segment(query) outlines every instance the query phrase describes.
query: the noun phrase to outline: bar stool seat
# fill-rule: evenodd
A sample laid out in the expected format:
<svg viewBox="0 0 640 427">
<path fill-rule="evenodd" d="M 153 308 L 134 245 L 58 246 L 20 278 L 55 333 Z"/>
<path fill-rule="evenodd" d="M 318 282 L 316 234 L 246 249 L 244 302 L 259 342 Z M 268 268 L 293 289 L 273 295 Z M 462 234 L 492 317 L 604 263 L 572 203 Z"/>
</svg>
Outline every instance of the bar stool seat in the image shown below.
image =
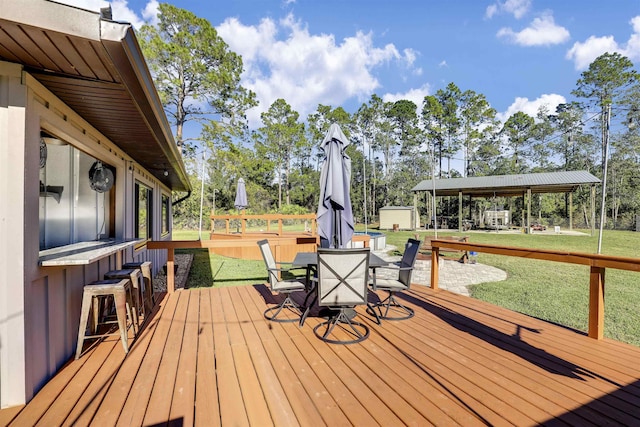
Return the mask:
<svg viewBox="0 0 640 427">
<path fill-rule="evenodd" d="M 100 318 L 100 299 L 105 299 L 108 297 L 113 297 L 115 304 L 115 308 L 119 332 L 125 353 L 129 351 L 127 328 L 127 317 L 136 332 L 136 322 L 137 316 L 134 316 L 133 295 L 129 277 L 125 279 L 114 279 L 94 281 L 89 284 L 84 286 L 80 321 L 78 333 L 78 341 L 76 351 L 75 360 L 80 357 L 85 339 L 101 337 L 119 334 L 113 333 L 97 334 L 98 324 L 111 323 Z M 92 334 L 87 334 L 87 322 L 91 319 L 90 329 Z"/>
<path fill-rule="evenodd" d="M 140 269 L 142 274 L 144 284 L 144 288 L 142 288 L 142 294 L 146 312 L 150 313 L 153 309 L 155 305 L 155 301 L 153 284 L 152 269 L 152 265 L 151 261 L 144 261 L 140 262 L 134 262 L 126 263 L 121 267 L 124 269 Z"/>
<path fill-rule="evenodd" d="M 111 270 L 104 274 L 104 279 L 129 279 L 133 288 L 133 298 L 136 314 L 140 313 L 147 318 L 143 304 L 141 304 L 142 295 L 142 287 L 144 287 L 144 281 L 140 269 L 134 268 L 129 269 Z"/>
</svg>

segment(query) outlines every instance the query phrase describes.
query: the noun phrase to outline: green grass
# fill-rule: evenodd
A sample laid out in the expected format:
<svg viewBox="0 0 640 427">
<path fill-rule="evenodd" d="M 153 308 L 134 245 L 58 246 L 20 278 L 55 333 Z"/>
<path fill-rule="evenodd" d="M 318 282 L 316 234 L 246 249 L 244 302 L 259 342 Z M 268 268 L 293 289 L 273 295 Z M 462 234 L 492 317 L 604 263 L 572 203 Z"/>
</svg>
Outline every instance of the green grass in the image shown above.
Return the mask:
<svg viewBox="0 0 640 427">
<path fill-rule="evenodd" d="M 471 287 L 472 297 L 539 318 L 583 331 L 587 330 L 588 318 L 589 268 L 583 266 L 480 253 L 478 259 L 480 263 L 494 266 L 507 272 L 507 281 L 475 285 Z M 605 318 L 605 336 L 614 339 L 640 346 L 640 293 L 639 274 L 631 272 L 609 269 L 606 273 Z M 216 255 L 208 256 L 207 251 L 197 250 L 187 286 L 226 286 L 262 283 L 266 282 L 266 272 L 262 261 L 237 260 Z M 575 236 L 559 234 L 513 234 L 490 232 L 466 232 L 472 242 L 536 248 L 544 248 L 581 252 L 596 253 L 598 236 Z M 636 257 L 640 251 L 640 233 L 617 231 L 604 231 L 602 253 L 606 254 Z M 413 237 L 417 232 L 402 231 L 398 232 L 385 232 L 387 244 L 393 245 L 401 250 L 409 237 Z M 198 239 L 198 232 L 177 230 L 173 234 L 173 239 Z M 418 235 L 422 238 L 429 232 L 421 231 Z M 439 233 L 439 235 L 459 235 L 459 233 Z"/>
<path fill-rule="evenodd" d="M 471 287 L 472 297 L 539 318 L 583 331 L 588 329 L 589 268 L 585 266 L 480 253 L 478 259 L 480 263 L 494 266 L 507 272 L 507 280 L 500 282 L 479 284 Z M 605 336 L 614 339 L 640 346 L 640 312 L 637 307 L 640 301 L 639 275 L 634 272 L 606 269 L 605 312 Z M 581 236 L 547 234 L 511 234 L 491 232 L 464 233 L 472 242 L 534 248 L 541 248 L 593 253 L 597 251 L 598 234 Z M 640 232 L 604 231 L 602 242 L 602 254 L 637 257 L 640 251 Z M 413 232 L 386 233 L 387 243 L 401 247 L 408 237 L 413 237 Z M 439 233 L 439 235 L 459 235 L 459 233 Z"/>
<path fill-rule="evenodd" d="M 194 257 L 187 281 L 186 285 L 188 288 L 203 287 L 219 287 L 258 284 L 264 284 L 267 278 L 265 266 L 263 261 L 245 260 L 226 257 L 215 254 L 209 254 L 208 251 L 199 249 L 179 249 L 175 253 L 192 253 Z M 197 240 L 199 235 L 198 230 L 173 230 L 173 240 Z M 203 239 L 208 239 L 208 232 L 203 232 Z"/>
</svg>

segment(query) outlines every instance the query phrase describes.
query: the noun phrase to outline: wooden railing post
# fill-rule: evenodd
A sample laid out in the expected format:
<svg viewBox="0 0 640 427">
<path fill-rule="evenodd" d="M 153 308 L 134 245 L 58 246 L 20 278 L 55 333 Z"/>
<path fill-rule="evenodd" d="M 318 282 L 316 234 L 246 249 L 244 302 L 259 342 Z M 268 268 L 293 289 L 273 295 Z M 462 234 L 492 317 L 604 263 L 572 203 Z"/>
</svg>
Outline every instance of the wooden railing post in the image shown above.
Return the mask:
<svg viewBox="0 0 640 427">
<path fill-rule="evenodd" d="M 590 266 L 590 280 L 589 303 L 589 326 L 588 333 L 589 337 L 600 340 L 603 339 L 604 325 L 604 299 L 605 277 L 605 268 Z"/>
<path fill-rule="evenodd" d="M 439 274 L 439 247 L 432 247 L 431 264 L 431 288 L 437 291 L 439 284 L 438 286 Z"/>
<path fill-rule="evenodd" d="M 175 274 L 174 267 L 174 248 L 171 247 L 167 249 L 167 293 L 173 293 L 175 289 L 175 283 L 174 278 Z"/>
<path fill-rule="evenodd" d="M 283 234 L 283 222 L 282 218 L 279 218 L 278 221 L 278 235 L 282 236 Z"/>
</svg>

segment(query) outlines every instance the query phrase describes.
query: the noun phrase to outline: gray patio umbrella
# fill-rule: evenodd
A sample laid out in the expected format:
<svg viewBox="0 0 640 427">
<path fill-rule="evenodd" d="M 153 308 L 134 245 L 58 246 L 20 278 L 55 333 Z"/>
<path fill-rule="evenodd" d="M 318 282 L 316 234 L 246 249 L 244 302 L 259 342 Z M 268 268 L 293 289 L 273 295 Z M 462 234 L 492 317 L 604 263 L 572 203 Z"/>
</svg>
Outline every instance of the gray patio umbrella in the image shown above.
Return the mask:
<svg viewBox="0 0 640 427">
<path fill-rule="evenodd" d="M 344 151 L 349 143 L 338 124 L 332 124 L 320 146 L 325 155 L 322 167 L 320 181 L 320 196 L 317 216 L 318 232 L 321 238 L 321 246 L 335 248 L 343 247 L 346 243 L 350 241 L 354 232 L 354 221 L 350 196 L 351 161 Z"/>
<path fill-rule="evenodd" d="M 236 209 L 241 210 L 245 209 L 248 205 L 245 184 L 243 178 L 239 178 L 237 185 L 234 205 Z"/>
<path fill-rule="evenodd" d="M 240 177 L 237 183 L 235 200 L 234 204 L 235 208 L 239 211 L 243 211 L 248 205 L 245 184 L 244 179 Z M 236 227 L 236 232 L 240 232 L 240 221 L 238 220 Z"/>
</svg>

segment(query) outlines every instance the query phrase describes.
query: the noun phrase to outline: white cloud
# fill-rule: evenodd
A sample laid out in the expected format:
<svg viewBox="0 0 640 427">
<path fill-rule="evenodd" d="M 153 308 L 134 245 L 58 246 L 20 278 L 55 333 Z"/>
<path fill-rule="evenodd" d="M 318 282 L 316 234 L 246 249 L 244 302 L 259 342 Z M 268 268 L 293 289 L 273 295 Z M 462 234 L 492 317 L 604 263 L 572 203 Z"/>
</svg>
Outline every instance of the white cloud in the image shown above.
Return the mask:
<svg viewBox="0 0 640 427">
<path fill-rule="evenodd" d="M 430 94 L 431 89 L 429 84 L 424 84 L 422 87 L 410 90 L 404 93 L 397 93 L 393 94 L 387 93 L 382 96 L 383 101 L 388 102 L 394 102 L 400 100 L 409 100 L 414 102 L 418 108 L 418 112 L 421 110 L 424 98 L 426 96 Z"/>
<path fill-rule="evenodd" d="M 563 27 L 555 24 L 553 16 L 548 12 L 534 19 L 528 27 L 519 32 L 515 32 L 510 28 L 503 28 L 498 31 L 497 37 L 502 37 L 515 44 L 523 46 L 538 46 L 543 45 L 547 46 L 566 42 L 570 36 L 569 31 Z"/>
<path fill-rule="evenodd" d="M 332 34 L 310 34 L 307 28 L 291 14 L 277 23 L 267 17 L 256 26 L 247 26 L 235 18 L 227 18 L 217 29 L 219 34 L 229 45 L 230 49 L 242 56 L 245 69 L 242 79 L 242 85 L 256 93 L 260 105 L 247 113 L 251 124 L 258 124 L 260 112 L 266 111 L 276 99 L 283 98 L 304 118 L 316 109 L 318 104 L 329 105 L 339 105 L 353 97 L 366 99 L 381 85 L 373 73 L 375 67 L 392 62 L 397 62 L 410 69 L 418 53 L 410 49 L 400 53 L 394 45 L 375 46 L 371 33 L 357 32 L 338 43 Z"/>
<path fill-rule="evenodd" d="M 503 123 L 511 116 L 517 112 L 521 111 L 535 118 L 541 106 L 546 106 L 550 112 L 554 112 L 559 104 L 566 103 L 566 100 L 564 96 L 556 94 L 544 94 L 532 101 L 525 97 L 517 97 L 512 104 L 508 107 L 506 111 L 497 114 L 497 118 Z"/>
<path fill-rule="evenodd" d="M 410 66 L 414 64 L 418 54 L 415 50 L 408 48 L 403 50 L 405 60 L 408 66 Z"/>
<path fill-rule="evenodd" d="M 591 36 L 583 42 L 576 42 L 567 52 L 566 59 L 573 61 L 576 70 L 586 69 L 597 57 L 607 52 L 611 53 L 617 52 L 633 61 L 640 60 L 640 15 L 631 19 L 630 22 L 633 32 L 627 42 L 621 45 L 615 40 L 613 36 L 605 36 L 599 37 L 595 36 Z"/>
<path fill-rule="evenodd" d="M 566 58 L 574 61 L 575 69 L 578 70 L 587 68 L 590 63 L 597 57 L 606 52 L 616 52 L 620 50 L 613 36 L 598 37 L 594 36 L 590 36 L 585 42 L 576 42 L 566 54 Z"/>
<path fill-rule="evenodd" d="M 485 16 L 490 19 L 497 14 L 502 13 L 506 13 L 511 14 L 517 19 L 519 19 L 527 13 L 531 6 L 531 0 L 508 0 L 504 1 L 498 1 L 495 3 L 488 6 L 485 13 Z"/>
<path fill-rule="evenodd" d="M 485 16 L 490 19 L 491 18 L 496 14 L 498 13 L 498 5 L 496 4 L 492 4 L 488 6 L 485 13 Z"/>
<path fill-rule="evenodd" d="M 144 21 L 152 25 L 156 25 L 158 22 L 159 4 L 157 0 L 150 0 L 146 5 L 142 12 L 142 16 Z"/>
<path fill-rule="evenodd" d="M 128 7 L 126 0 L 116 0 L 111 2 L 112 14 L 113 20 L 131 23 L 135 28 L 140 28 L 145 22 L 133 11 Z"/>
</svg>

